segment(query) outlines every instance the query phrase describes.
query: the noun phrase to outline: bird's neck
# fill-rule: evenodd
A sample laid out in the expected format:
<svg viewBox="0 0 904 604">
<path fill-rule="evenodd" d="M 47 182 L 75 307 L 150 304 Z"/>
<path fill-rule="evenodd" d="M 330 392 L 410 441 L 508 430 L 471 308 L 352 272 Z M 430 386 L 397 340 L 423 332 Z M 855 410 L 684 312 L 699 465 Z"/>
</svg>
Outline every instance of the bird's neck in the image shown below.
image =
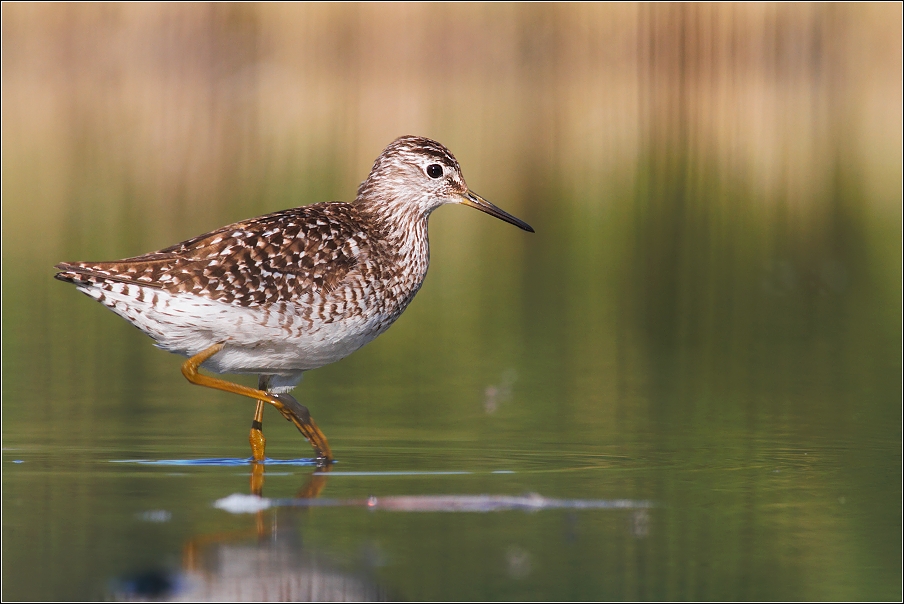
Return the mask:
<svg viewBox="0 0 904 604">
<path fill-rule="evenodd" d="M 400 271 L 397 278 L 410 283 L 416 290 L 425 276 L 429 263 L 429 244 L 427 227 L 429 212 L 423 212 L 414 204 L 396 203 L 390 204 L 376 202 L 359 197 L 354 206 L 370 228 L 372 237 L 379 242 L 386 254 L 393 257 L 393 264 Z"/>
<path fill-rule="evenodd" d="M 387 299 L 388 307 L 385 311 L 394 318 L 401 314 L 419 290 L 425 278 L 429 265 L 429 245 L 427 224 L 431 208 L 423 209 L 422 199 L 400 197 L 403 191 L 383 189 L 375 185 L 371 177 L 360 187 L 355 207 L 370 232 L 372 240 L 382 253 L 378 253 L 379 258 L 376 262 L 385 290 L 393 293 Z"/>
<path fill-rule="evenodd" d="M 394 200 L 390 202 L 385 201 L 386 197 L 376 195 L 372 197 L 359 195 L 354 205 L 358 212 L 372 227 L 379 239 L 399 245 L 409 241 L 412 237 L 423 238 L 426 244 L 427 222 L 430 212 L 425 210 L 413 200 L 409 202 Z"/>
</svg>

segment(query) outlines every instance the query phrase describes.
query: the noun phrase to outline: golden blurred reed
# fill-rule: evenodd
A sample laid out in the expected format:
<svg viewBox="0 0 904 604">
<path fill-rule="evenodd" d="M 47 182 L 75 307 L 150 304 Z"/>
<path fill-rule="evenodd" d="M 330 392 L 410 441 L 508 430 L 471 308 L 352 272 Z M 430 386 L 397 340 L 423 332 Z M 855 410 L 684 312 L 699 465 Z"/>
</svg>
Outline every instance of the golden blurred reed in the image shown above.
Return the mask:
<svg viewBox="0 0 904 604">
<path fill-rule="evenodd" d="M 331 198 L 350 199 L 382 147 L 399 134 L 414 133 L 438 138 L 457 154 L 473 187 L 520 216 L 530 204 L 551 202 L 531 193 L 540 175 L 556 175 L 558 190 L 595 205 L 610 187 L 630 187 L 645 156 L 665 150 L 715 164 L 750 185 L 764 204 L 778 191 L 804 210 L 818 198 L 839 156 L 862 173 L 873 207 L 899 212 L 902 139 L 901 4 L 875 5 L 488 5 L 2 4 L 3 236 L 14 235 L 23 221 L 40 212 L 52 233 L 63 231 L 67 205 L 70 213 L 83 211 L 86 195 L 102 208 L 139 193 L 143 201 L 136 217 L 171 216 L 173 221 L 198 220 L 200 229 L 217 226 L 205 220 L 239 198 L 251 199 L 235 218 L 275 209 L 287 191 L 305 203 Z"/>
</svg>

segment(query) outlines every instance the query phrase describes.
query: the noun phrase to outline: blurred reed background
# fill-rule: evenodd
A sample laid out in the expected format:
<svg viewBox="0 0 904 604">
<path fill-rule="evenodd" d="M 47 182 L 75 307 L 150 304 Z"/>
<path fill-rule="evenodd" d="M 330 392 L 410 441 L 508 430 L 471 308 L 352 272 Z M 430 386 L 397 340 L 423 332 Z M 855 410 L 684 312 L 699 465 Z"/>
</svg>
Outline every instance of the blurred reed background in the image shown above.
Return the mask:
<svg viewBox="0 0 904 604">
<path fill-rule="evenodd" d="M 636 495 L 673 503 L 707 501 L 709 486 L 687 495 L 668 467 L 704 468 L 715 459 L 736 459 L 744 469 L 725 485 L 740 516 L 720 523 L 673 505 L 659 528 L 673 540 L 650 557 L 647 569 L 672 569 L 666 583 L 650 583 L 640 568 L 615 590 L 535 593 L 638 598 L 886 599 L 900 587 L 902 4 L 462 4 L 2 4 L 2 256 L 4 445 L 21 444 L 164 446 L 189 452 L 193 431 L 242 447 L 249 411 L 182 384 L 175 358 L 153 350 L 144 336 L 51 277 L 56 261 L 116 259 L 155 250 L 231 222 L 291 206 L 352 198 L 382 147 L 401 134 L 435 137 L 454 152 L 472 189 L 536 227 L 532 237 L 463 208 L 444 208 L 431 221 L 433 265 L 424 289 L 394 329 L 348 360 L 310 374 L 299 394 L 346 456 L 368 449 L 367 439 L 500 443 L 499 447 L 625 444 L 628 459 L 658 459 L 661 470 Z M 774 502 L 775 477 L 755 470 L 798 446 L 842 442 L 845 462 L 821 478 L 818 493 L 864 493 L 857 517 L 841 521 L 830 509 L 790 521 L 778 507 L 763 510 L 750 502 Z M 701 559 L 738 565 L 724 585 L 702 586 L 676 577 Z M 4 560 L 4 578 L 42 564 Z M 297 436 L 287 431 L 269 446 L 295 452 Z M 480 600 L 482 592 L 436 592 L 410 592 L 434 600 L 442 593 Z M 28 488 L 51 494 L 59 486 L 36 479 Z"/>
<path fill-rule="evenodd" d="M 539 237 L 522 239 L 464 211 L 445 210 L 433 224 L 437 308 L 450 338 L 461 332 L 460 288 L 477 288 L 471 297 L 502 279 L 512 291 L 484 322 L 513 328 L 508 306 L 525 309 L 526 330 L 550 336 L 540 348 L 584 379 L 606 358 L 625 361 L 645 341 L 656 349 L 684 338 L 711 344 L 731 339 L 743 348 L 755 343 L 765 315 L 781 318 L 788 312 L 762 303 L 792 293 L 803 326 L 827 293 L 870 302 L 844 320 L 873 321 L 895 341 L 900 332 L 902 106 L 900 9 L 899 5 L 251 5 L 241 4 L 51 5 L 13 4 L 3 6 L 3 233 L 4 375 L 15 379 L 63 343 L 53 333 L 54 301 L 71 295 L 48 277 L 58 260 L 119 258 L 161 248 L 217 226 L 270 211 L 330 199 L 351 200 L 382 146 L 403 133 L 433 136 L 454 150 L 473 189 L 538 227 Z M 613 381 L 601 375 L 598 390 L 612 389 Z M 466 332 L 484 330 L 474 316 Z"/>
<path fill-rule="evenodd" d="M 541 175 L 556 174 L 566 192 L 595 206 L 606 206 L 606 191 L 632 186 L 657 156 L 681 154 L 696 167 L 705 162 L 749 186 L 756 206 L 784 204 L 795 214 L 814 212 L 840 162 L 868 184 L 871 210 L 899 213 L 901 148 L 900 13 L 893 5 L 539 5 L 140 5 L 25 5 L 3 8 L 4 195 L 27 196 L 29 212 L 47 210 L 50 221 L 87 195 L 114 220 L 122 197 L 141 197 L 132 219 L 145 218 L 148 239 L 169 241 L 175 227 L 226 207 L 244 215 L 287 195 L 352 197 L 378 151 L 400 133 L 415 132 L 438 137 L 466 160 L 469 176 L 516 209 L 555 205 L 535 189 Z M 75 226 L 67 221 L 48 224 L 53 242 Z M 5 219 L 19 220 L 22 204 L 5 203 Z"/>
</svg>

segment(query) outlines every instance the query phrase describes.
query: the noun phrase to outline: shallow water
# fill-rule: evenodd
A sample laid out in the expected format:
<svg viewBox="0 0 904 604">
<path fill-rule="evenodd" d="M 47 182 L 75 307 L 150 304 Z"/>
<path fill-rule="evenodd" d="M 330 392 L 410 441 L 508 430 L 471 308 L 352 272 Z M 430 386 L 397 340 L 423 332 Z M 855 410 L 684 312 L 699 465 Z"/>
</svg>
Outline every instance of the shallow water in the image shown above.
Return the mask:
<svg viewBox="0 0 904 604">
<path fill-rule="evenodd" d="M 901 596 L 901 392 L 900 64 L 900 30 L 884 31 L 897 19 L 847 8 L 751 6 L 444 8 L 292 7 L 148 8 L 140 19 L 123 7 L 84 8 L 65 24 L 41 9 L 4 7 L 2 596 L 6 600 L 179 599 L 612 600 L 898 600 Z M 144 335 L 52 275 L 56 261 L 120 258 L 157 249 L 236 220 L 292 206 L 350 197 L 382 146 L 406 131 L 433 136 L 453 149 L 473 189 L 535 227 L 533 235 L 463 207 L 443 207 L 431 217 L 431 272 L 413 304 L 387 333 L 345 360 L 309 373 L 293 394 L 314 415 L 338 459 L 328 472 L 309 465 L 310 449 L 294 428 L 270 409 L 264 415 L 269 464 L 248 464 L 253 401 L 189 385 L 178 372 L 182 359 L 157 350 Z M 428 33 L 415 49 L 446 48 L 457 70 L 438 79 L 432 62 L 395 68 L 418 53 L 395 46 L 395 28 Z M 702 37 L 716 58 L 671 52 L 680 33 Z M 376 21 L 389 35 L 356 47 L 363 27 Z M 353 64 L 358 83 L 339 77 Z M 428 35 L 438 14 L 446 27 Z"/>
</svg>

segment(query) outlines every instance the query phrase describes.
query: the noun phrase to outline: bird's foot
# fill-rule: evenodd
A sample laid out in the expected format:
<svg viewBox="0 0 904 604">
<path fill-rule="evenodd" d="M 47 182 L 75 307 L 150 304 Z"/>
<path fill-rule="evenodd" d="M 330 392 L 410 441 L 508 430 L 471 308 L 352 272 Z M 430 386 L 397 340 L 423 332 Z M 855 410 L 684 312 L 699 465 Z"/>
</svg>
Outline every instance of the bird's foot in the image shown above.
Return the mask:
<svg viewBox="0 0 904 604">
<path fill-rule="evenodd" d="M 329 444 L 325 436 L 316 425 L 307 408 L 300 404 L 290 394 L 270 394 L 284 405 L 278 410 L 288 421 L 292 422 L 313 447 L 315 452 L 315 463 L 320 466 L 328 465 L 334 461 Z"/>
</svg>

